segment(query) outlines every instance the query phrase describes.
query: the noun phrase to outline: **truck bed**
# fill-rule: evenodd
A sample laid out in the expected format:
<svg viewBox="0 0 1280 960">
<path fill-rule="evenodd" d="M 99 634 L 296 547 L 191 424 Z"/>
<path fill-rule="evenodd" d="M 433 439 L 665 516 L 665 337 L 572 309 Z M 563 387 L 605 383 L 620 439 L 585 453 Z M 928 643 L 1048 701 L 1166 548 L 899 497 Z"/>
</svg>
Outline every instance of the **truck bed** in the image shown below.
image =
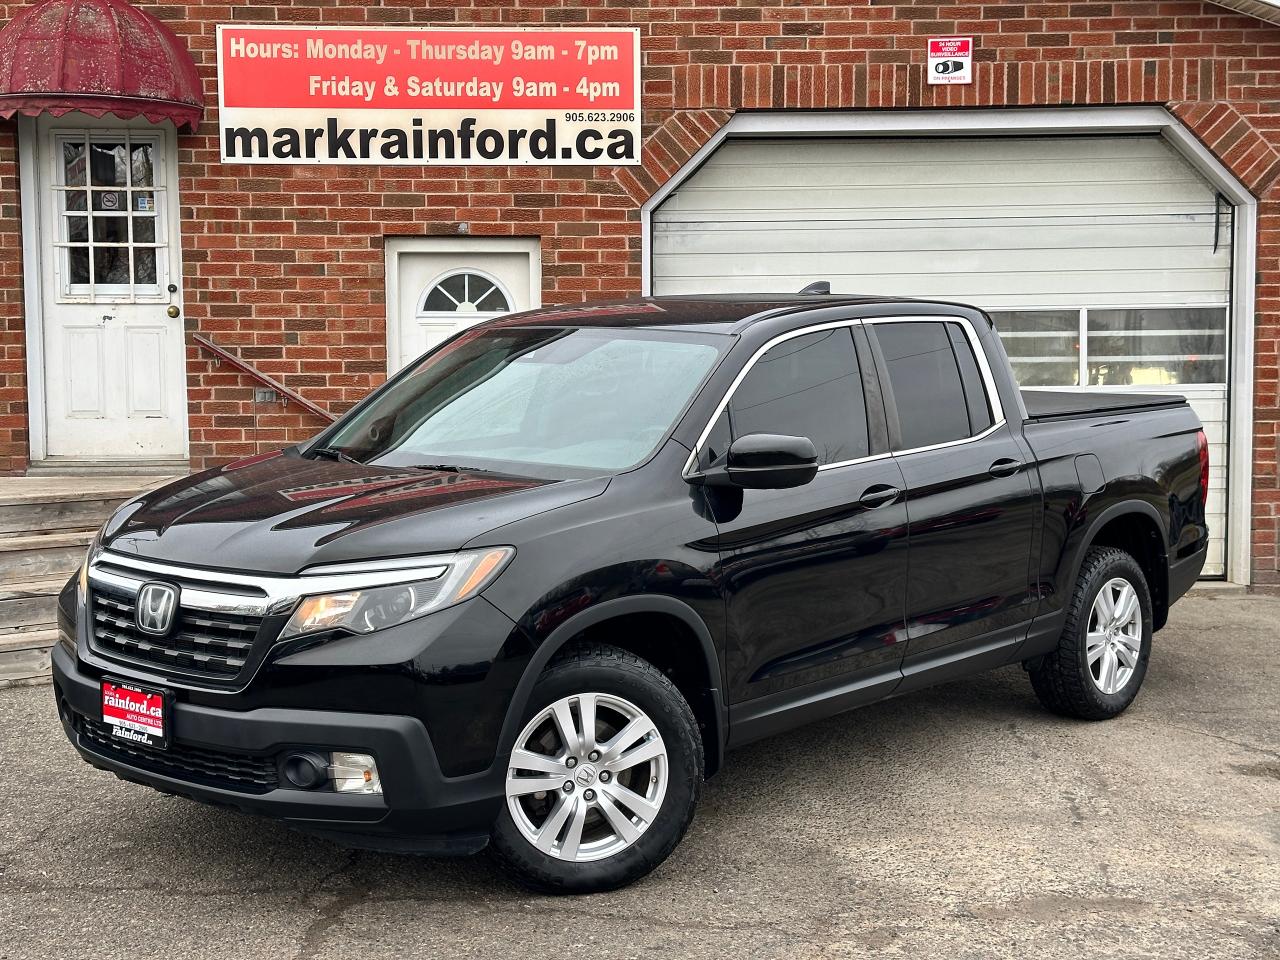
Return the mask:
<svg viewBox="0 0 1280 960">
<path fill-rule="evenodd" d="M 1175 394 L 1102 393 L 1089 391 L 1068 391 L 1037 389 L 1021 389 L 1021 393 L 1029 420 L 1034 421 L 1057 419 L 1069 419 L 1178 406 L 1186 404 L 1185 397 Z"/>
</svg>

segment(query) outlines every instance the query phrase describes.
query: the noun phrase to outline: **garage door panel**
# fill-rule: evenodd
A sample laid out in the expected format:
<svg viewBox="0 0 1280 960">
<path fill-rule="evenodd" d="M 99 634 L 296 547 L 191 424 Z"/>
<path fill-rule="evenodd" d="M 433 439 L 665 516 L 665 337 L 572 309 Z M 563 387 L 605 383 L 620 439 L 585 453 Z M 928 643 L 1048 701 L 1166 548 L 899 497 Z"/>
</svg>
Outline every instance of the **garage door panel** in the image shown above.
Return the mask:
<svg viewBox="0 0 1280 960">
<path fill-rule="evenodd" d="M 1230 217 L 1219 215 L 1217 194 L 1167 142 L 1156 136 L 887 140 L 842 139 L 729 141 L 663 201 L 651 219 L 651 285 L 655 294 L 796 291 L 813 280 L 830 280 L 833 291 L 940 298 L 1019 312 L 1113 308 L 1221 307 L 1224 318 L 1230 297 Z M 1205 425 L 1211 460 L 1209 503 L 1213 537 L 1207 575 L 1222 574 L 1227 506 L 1227 385 L 1185 385 L 1185 391 Z M 1168 383 L 1168 377 L 1193 377 L 1199 366 L 1164 362 L 1166 341 L 1142 326 L 1140 310 L 1116 329 L 1136 331 L 1110 341 L 1085 348 L 1105 364 L 1126 383 Z M 1033 315 L 1030 335 L 1047 350 L 1043 378 L 1075 377 L 1073 357 L 1053 360 L 1054 338 L 1037 334 Z M 1163 387 L 1130 388 L 1184 391 L 1177 383 Z"/>
</svg>

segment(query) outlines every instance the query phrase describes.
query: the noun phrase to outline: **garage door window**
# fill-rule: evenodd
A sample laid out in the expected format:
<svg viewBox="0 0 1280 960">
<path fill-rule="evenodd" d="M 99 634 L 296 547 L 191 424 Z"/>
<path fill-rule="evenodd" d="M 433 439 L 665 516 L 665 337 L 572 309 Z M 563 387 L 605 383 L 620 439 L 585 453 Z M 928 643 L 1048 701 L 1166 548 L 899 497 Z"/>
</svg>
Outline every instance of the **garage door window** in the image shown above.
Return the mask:
<svg viewBox="0 0 1280 960">
<path fill-rule="evenodd" d="M 1227 308 L 1091 308 L 1075 310 L 996 311 L 991 314 L 1021 386 L 1153 386 L 1188 384 L 1220 384 L 1226 381 Z"/>
</svg>

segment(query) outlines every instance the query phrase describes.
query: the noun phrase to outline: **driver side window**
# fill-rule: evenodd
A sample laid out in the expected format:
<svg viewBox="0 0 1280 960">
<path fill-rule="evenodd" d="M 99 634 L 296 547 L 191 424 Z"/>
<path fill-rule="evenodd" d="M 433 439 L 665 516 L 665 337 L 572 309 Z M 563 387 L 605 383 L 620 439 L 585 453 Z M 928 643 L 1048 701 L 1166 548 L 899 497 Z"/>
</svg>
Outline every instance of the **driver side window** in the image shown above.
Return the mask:
<svg viewBox="0 0 1280 960">
<path fill-rule="evenodd" d="M 774 346 L 757 361 L 731 397 L 726 413 L 709 434 L 707 448 L 727 446 L 728 439 L 759 433 L 809 437 L 818 452 L 819 465 L 838 463 L 869 456 L 869 442 L 866 411 L 859 368 L 850 328 L 842 327 L 797 336 Z"/>
</svg>

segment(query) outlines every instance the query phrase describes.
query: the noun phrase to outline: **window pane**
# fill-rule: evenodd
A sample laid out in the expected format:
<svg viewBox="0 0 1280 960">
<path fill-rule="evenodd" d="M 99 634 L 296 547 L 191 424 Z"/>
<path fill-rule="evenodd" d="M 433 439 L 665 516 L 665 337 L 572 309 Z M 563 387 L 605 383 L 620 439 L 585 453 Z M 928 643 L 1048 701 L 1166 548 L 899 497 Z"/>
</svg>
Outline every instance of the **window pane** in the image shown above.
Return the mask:
<svg viewBox="0 0 1280 960">
<path fill-rule="evenodd" d="M 134 191 L 132 195 L 133 210 L 136 212 L 149 213 L 153 213 L 157 212 L 155 202 L 154 192 L 150 191 Z"/>
<path fill-rule="evenodd" d="M 83 285 L 90 283 L 89 266 L 89 250 L 84 247 L 68 249 L 68 284 Z"/>
<path fill-rule="evenodd" d="M 83 141 L 64 141 L 63 146 L 63 183 L 68 186 L 83 186 L 86 182 L 85 146 Z"/>
<path fill-rule="evenodd" d="M 124 191 L 93 191 L 93 211 L 122 212 L 128 210 L 127 195 Z"/>
<path fill-rule="evenodd" d="M 991 315 L 1012 366 L 1015 378 L 1020 386 L 1076 386 L 1079 380 L 1079 312 L 1075 310 L 1055 311 L 1025 311 L 995 312 Z"/>
<path fill-rule="evenodd" d="M 139 284 L 155 284 L 157 280 L 157 267 L 156 250 L 152 248 L 134 248 L 135 282 Z"/>
<path fill-rule="evenodd" d="M 875 324 L 873 329 L 885 359 L 899 422 L 902 450 L 965 438 L 971 434 L 964 390 L 945 326 L 943 322 L 900 322 Z"/>
<path fill-rule="evenodd" d="M 128 243 L 128 219 L 123 217 L 108 217 L 98 216 L 93 219 L 93 238 L 95 242 L 106 243 Z"/>
<path fill-rule="evenodd" d="M 63 192 L 64 202 L 64 208 L 69 211 L 83 211 L 87 208 L 85 191 L 67 191 Z"/>
<path fill-rule="evenodd" d="M 152 243 L 156 241 L 155 226 L 155 217 L 133 217 L 133 241 L 143 243 Z"/>
<path fill-rule="evenodd" d="M 129 248 L 106 247 L 93 249 L 94 275 L 93 281 L 95 285 L 108 284 L 125 285 L 129 284 Z"/>
<path fill-rule="evenodd" d="M 109 143 L 97 142 L 90 145 L 90 159 L 91 183 L 96 186 L 127 186 L 128 170 L 126 149 L 123 143 Z"/>
<path fill-rule="evenodd" d="M 761 433 L 809 437 L 817 449 L 820 465 L 865 457 L 869 451 L 867 423 L 859 371 L 849 328 L 840 328 L 809 334 L 783 342 L 772 348 L 757 362 L 735 392 L 729 406 L 734 438 Z"/>
<path fill-rule="evenodd" d="M 153 148 L 151 144 L 135 144 L 132 148 L 131 177 L 132 186 L 154 186 L 153 161 L 152 154 Z"/>
<path fill-rule="evenodd" d="M 1087 354 L 1090 385 L 1116 386 L 1120 385 L 1153 386 L 1170 384 L 1221 383 L 1226 379 L 1226 307 L 1220 308 L 1163 308 L 1089 311 Z"/>
<path fill-rule="evenodd" d="M 505 297 L 495 284 L 489 283 L 479 287 L 479 293 L 475 292 L 473 280 L 473 296 L 477 297 L 475 303 L 478 310 L 490 312 L 503 312 L 508 311 L 510 307 Z M 489 287 L 486 293 L 485 286 Z"/>
<path fill-rule="evenodd" d="M 65 224 L 64 239 L 73 242 L 88 242 L 88 218 L 81 216 L 71 216 L 64 219 Z"/>
<path fill-rule="evenodd" d="M 959 324 L 947 323 L 947 329 L 960 373 L 962 385 L 964 391 L 971 435 L 980 433 L 993 425 L 994 421 L 979 368 L 971 345 L 963 329 Z"/>
</svg>

